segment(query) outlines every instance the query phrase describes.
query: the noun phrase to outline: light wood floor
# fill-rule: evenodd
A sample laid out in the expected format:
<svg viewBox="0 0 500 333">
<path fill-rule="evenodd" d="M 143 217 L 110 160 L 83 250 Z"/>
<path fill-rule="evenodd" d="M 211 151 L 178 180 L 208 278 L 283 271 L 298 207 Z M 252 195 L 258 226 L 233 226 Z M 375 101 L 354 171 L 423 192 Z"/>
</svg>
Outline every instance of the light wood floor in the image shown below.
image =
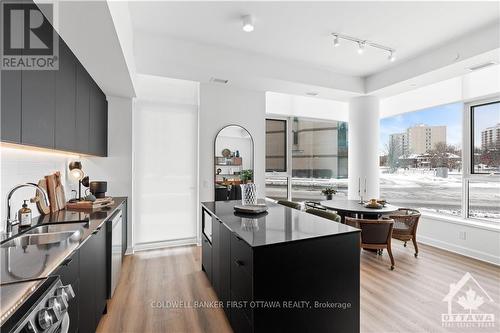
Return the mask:
<svg viewBox="0 0 500 333">
<path fill-rule="evenodd" d="M 387 254 L 380 256 L 364 251 L 361 255 L 361 331 L 377 333 L 388 332 L 497 332 L 500 327 L 500 268 L 475 260 L 421 244 L 419 259 L 413 258 L 413 246 L 404 248 L 400 242 L 393 241 L 393 250 L 397 266 L 393 272 L 388 269 L 390 264 Z M 201 252 L 199 247 L 180 247 L 168 249 L 145 251 L 126 257 L 119 284 L 112 299 L 108 304 L 108 314 L 103 317 L 98 328 L 98 333 L 125 332 L 232 332 L 221 308 L 161 308 L 161 306 L 168 307 L 167 301 L 184 301 L 217 300 L 216 296 L 204 274 L 200 269 Z M 442 328 L 441 323 L 441 314 L 447 312 L 447 304 L 442 300 L 449 290 L 449 284 L 458 282 L 466 272 L 470 272 L 496 303 L 486 303 L 480 307 L 482 313 L 495 313 L 496 328 Z"/>
</svg>

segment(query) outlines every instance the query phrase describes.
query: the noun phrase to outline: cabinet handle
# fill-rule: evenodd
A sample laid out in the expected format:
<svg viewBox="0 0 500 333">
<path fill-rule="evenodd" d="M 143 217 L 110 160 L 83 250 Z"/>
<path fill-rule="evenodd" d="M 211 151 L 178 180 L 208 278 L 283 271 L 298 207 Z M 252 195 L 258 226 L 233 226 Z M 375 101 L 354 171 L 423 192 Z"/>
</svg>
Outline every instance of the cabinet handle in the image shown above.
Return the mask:
<svg viewBox="0 0 500 333">
<path fill-rule="evenodd" d="M 244 266 L 244 262 L 240 260 L 235 260 L 234 263 L 235 261 L 236 265 L 242 267 L 240 266 Z"/>
</svg>

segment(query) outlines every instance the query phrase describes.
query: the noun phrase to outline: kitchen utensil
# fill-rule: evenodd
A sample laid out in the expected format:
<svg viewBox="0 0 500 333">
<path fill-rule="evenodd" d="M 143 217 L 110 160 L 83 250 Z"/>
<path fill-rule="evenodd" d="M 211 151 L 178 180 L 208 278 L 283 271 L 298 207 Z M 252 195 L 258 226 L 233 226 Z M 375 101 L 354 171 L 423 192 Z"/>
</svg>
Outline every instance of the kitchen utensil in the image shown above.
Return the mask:
<svg viewBox="0 0 500 333">
<path fill-rule="evenodd" d="M 46 215 L 50 213 L 51 211 L 50 206 L 47 206 L 42 196 L 38 191 L 37 190 L 35 196 L 32 201 L 36 202 L 37 208 L 41 215 Z M 43 189 L 47 192 L 47 184 L 45 179 L 40 179 L 42 180 L 39 180 L 37 185 Z"/>
<path fill-rule="evenodd" d="M 90 188 L 91 193 L 97 198 L 104 198 L 107 190 L 107 182 L 105 181 L 92 181 L 89 186 Z"/>
<path fill-rule="evenodd" d="M 58 210 L 66 209 L 65 208 L 66 204 L 66 200 L 64 188 L 61 181 L 61 175 L 59 171 L 58 171 L 53 175 L 55 175 L 56 183 L 56 198 L 58 206 Z"/>
<path fill-rule="evenodd" d="M 55 173 L 51 175 L 45 176 L 45 177 L 47 184 L 47 189 L 50 205 L 50 212 L 52 213 L 58 211 L 58 203 L 56 193 L 56 187 L 57 183 L 56 182 L 56 178 Z"/>
</svg>

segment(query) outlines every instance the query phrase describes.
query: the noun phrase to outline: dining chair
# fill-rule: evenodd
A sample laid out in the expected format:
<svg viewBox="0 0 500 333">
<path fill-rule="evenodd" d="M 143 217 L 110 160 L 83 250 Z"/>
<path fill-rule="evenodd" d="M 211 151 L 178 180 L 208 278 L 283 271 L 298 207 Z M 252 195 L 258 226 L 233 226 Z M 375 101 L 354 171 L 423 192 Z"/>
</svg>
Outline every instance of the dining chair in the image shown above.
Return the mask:
<svg viewBox="0 0 500 333">
<path fill-rule="evenodd" d="M 301 204 L 292 201 L 282 200 L 278 200 L 277 203 L 294 209 L 301 210 L 302 208 Z"/>
<path fill-rule="evenodd" d="M 390 270 L 394 270 L 395 263 L 392 252 L 391 242 L 394 220 L 390 218 L 372 219 L 361 219 L 346 217 L 344 222 L 348 225 L 361 229 L 361 248 L 366 249 L 372 249 L 377 250 L 377 254 L 381 254 L 383 249 L 387 249 L 391 262 Z"/>
<path fill-rule="evenodd" d="M 393 232 L 392 237 L 396 239 L 400 240 L 404 242 L 404 247 L 406 247 L 408 241 L 412 240 L 414 247 L 415 251 L 414 256 L 418 258 L 418 247 L 416 239 L 416 234 L 419 221 L 421 214 L 418 210 L 409 208 L 399 208 L 397 212 L 389 214 L 389 218 L 394 220 Z"/>
<path fill-rule="evenodd" d="M 307 210 L 306 208 L 306 213 L 312 214 L 317 216 L 331 220 L 337 222 L 341 223 L 341 216 L 337 214 L 334 212 L 329 211 L 315 208 L 308 208 Z"/>
</svg>

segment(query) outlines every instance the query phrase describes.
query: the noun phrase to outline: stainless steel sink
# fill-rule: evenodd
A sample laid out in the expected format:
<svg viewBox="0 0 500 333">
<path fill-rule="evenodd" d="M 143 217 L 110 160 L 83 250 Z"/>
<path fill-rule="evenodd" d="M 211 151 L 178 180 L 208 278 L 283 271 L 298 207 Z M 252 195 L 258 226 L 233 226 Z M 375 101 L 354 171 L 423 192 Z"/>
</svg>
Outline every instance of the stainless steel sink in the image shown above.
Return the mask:
<svg viewBox="0 0 500 333">
<path fill-rule="evenodd" d="M 60 243 L 68 240 L 71 241 L 79 241 L 83 233 L 83 227 L 86 223 L 80 223 L 76 224 L 69 224 L 47 225 L 40 226 L 26 232 L 0 245 L 1 248 L 18 247 L 22 247 L 32 245 L 44 245 Z"/>
<path fill-rule="evenodd" d="M 34 234 L 56 233 L 58 232 L 75 232 L 82 229 L 87 223 L 73 223 L 69 224 L 57 224 L 45 225 L 39 226 L 30 230 L 25 233 L 23 235 Z"/>
<path fill-rule="evenodd" d="M 33 245 L 43 245 L 50 244 L 59 243 L 66 240 L 73 235 L 74 232 L 55 232 L 53 233 L 27 234 L 22 235 L 11 240 L 1 245 L 2 248 L 11 247 L 15 247 Z"/>
</svg>

